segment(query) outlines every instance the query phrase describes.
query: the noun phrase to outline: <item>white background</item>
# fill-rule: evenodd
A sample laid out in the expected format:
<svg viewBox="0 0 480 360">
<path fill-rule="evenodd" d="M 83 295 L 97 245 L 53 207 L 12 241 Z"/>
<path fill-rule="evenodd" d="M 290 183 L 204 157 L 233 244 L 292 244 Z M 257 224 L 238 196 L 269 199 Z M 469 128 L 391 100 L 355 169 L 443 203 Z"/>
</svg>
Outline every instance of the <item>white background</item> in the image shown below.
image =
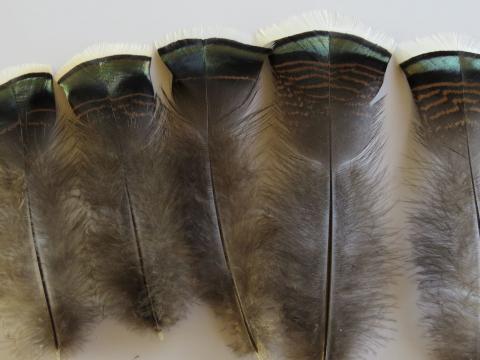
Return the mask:
<svg viewBox="0 0 480 360">
<path fill-rule="evenodd" d="M 235 1 L 219 0 L 173 1 L 133 0 L 78 0 L 8 1 L 2 0 L 0 7 L 0 68 L 23 63 L 49 63 L 56 69 L 72 56 L 87 46 L 97 42 L 151 42 L 174 30 L 202 25 L 215 25 L 233 27 L 250 34 L 260 27 L 281 21 L 289 16 L 310 10 L 322 8 L 357 17 L 365 23 L 401 41 L 438 32 L 453 31 L 468 34 L 480 40 L 480 2 L 465 0 L 446 2 L 427 0 L 390 2 L 386 0 L 299 0 L 281 1 L 241 0 Z M 221 328 L 207 308 L 199 305 L 192 308 L 189 316 L 165 336 L 164 342 L 150 335 L 136 333 L 112 322 L 106 322 L 96 329 L 82 351 L 73 360 L 231 360 L 237 359 L 224 344 L 220 334 Z M 393 360 L 421 360 L 428 359 L 415 311 L 415 292 L 410 275 L 405 273 L 398 285 L 397 332 L 385 348 L 371 355 L 370 359 Z M 400 173 L 402 157 L 405 152 L 407 130 L 410 118 L 411 104 L 410 94 L 404 78 L 394 62 L 389 68 L 384 90 L 388 95 L 387 101 L 386 126 L 389 132 L 389 160 L 396 190 L 400 189 Z M 402 224 L 402 206 L 395 209 L 398 226 Z M 0 353 L 0 359 L 9 359 L 9 355 Z M 398 241 L 405 241 L 400 235 Z"/>
</svg>

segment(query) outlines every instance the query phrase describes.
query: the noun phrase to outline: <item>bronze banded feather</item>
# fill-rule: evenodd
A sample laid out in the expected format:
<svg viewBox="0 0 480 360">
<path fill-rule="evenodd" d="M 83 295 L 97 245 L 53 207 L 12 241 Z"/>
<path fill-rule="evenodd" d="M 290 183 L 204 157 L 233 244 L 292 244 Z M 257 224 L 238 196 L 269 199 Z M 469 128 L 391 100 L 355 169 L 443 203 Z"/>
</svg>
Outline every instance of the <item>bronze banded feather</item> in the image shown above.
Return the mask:
<svg viewBox="0 0 480 360">
<path fill-rule="evenodd" d="M 274 275 L 276 296 L 281 302 L 284 335 L 281 341 L 287 359 L 332 360 L 363 359 L 384 341 L 392 299 L 390 291 L 396 267 L 387 226 L 388 203 L 385 191 L 386 174 L 382 164 L 382 152 L 383 140 L 381 136 L 382 101 L 375 101 L 382 84 L 390 53 L 379 45 L 357 36 L 338 32 L 313 30 L 281 38 L 273 42 L 273 49 L 269 59 L 271 64 L 275 94 L 273 129 L 276 141 L 271 146 L 271 160 L 264 170 L 270 174 L 268 192 L 270 215 L 267 221 L 270 225 L 264 246 L 271 249 L 270 258 L 277 262 Z M 263 32 L 264 37 L 277 39 L 283 27 L 276 27 Z"/>
<path fill-rule="evenodd" d="M 412 57 L 401 64 L 409 82 L 418 111 L 418 118 L 414 128 L 415 139 L 419 148 L 418 155 L 415 159 L 416 177 L 411 180 L 414 197 L 410 211 L 410 229 L 409 236 L 413 250 L 413 261 L 417 270 L 417 283 L 420 295 L 420 305 L 422 312 L 422 324 L 428 336 L 432 356 L 438 360 L 463 359 L 478 359 L 480 355 L 480 287 L 479 277 L 480 253 L 478 190 L 480 138 L 479 128 L 476 123 L 480 118 L 480 54 L 453 50 L 429 52 Z"/>
<path fill-rule="evenodd" d="M 114 47 L 115 54 L 108 54 L 83 61 L 60 76 L 59 83 L 64 90 L 75 115 L 75 129 L 79 151 L 83 153 L 83 161 L 80 166 L 81 195 L 88 209 L 89 216 L 85 230 L 86 240 L 93 251 L 91 260 L 94 264 L 98 293 L 107 316 L 111 315 L 134 326 L 153 329 L 160 332 L 176 323 L 184 314 L 192 296 L 192 280 L 188 250 L 184 243 L 176 210 L 180 206 L 174 196 L 177 192 L 175 180 L 165 172 L 165 164 L 168 160 L 163 143 L 163 129 L 166 113 L 162 107 L 156 108 L 156 101 L 149 73 L 151 58 L 146 52 L 140 53 L 134 48 L 128 49 Z"/>
<path fill-rule="evenodd" d="M 263 321 L 265 310 L 270 304 L 268 298 L 262 296 L 262 284 L 256 281 L 256 272 L 261 270 L 254 265 L 264 259 L 265 253 L 256 249 L 254 241 L 259 235 L 255 205 L 258 200 L 255 186 L 258 176 L 255 170 L 255 159 L 252 151 L 259 124 L 262 120 L 262 111 L 257 110 L 260 72 L 268 50 L 220 38 L 179 40 L 158 49 L 160 56 L 173 75 L 171 87 L 171 106 L 177 115 L 170 127 L 172 147 L 177 150 L 178 185 L 182 187 L 182 195 L 186 205 L 183 216 L 185 235 L 191 246 L 201 295 L 215 310 L 226 325 L 232 347 L 241 353 L 253 352 L 262 358 L 267 340 L 268 324 Z"/>
</svg>

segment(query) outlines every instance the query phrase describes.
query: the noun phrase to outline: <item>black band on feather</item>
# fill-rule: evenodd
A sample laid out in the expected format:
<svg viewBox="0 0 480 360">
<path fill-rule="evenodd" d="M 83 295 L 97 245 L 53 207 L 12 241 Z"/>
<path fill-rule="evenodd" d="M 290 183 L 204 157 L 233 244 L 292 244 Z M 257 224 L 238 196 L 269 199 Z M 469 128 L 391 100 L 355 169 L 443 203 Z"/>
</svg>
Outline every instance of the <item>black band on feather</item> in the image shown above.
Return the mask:
<svg viewBox="0 0 480 360">
<path fill-rule="evenodd" d="M 46 137 L 47 129 L 51 127 L 55 120 L 55 100 L 52 91 L 52 78 L 51 74 L 45 73 L 29 73 L 8 81 L 0 86 L 0 131 L 3 136 L 10 132 L 16 133 L 22 127 L 27 137 L 39 141 Z M 18 137 L 16 141 L 21 141 Z"/>
<path fill-rule="evenodd" d="M 237 100 L 246 101 L 249 93 L 258 81 L 259 74 L 268 50 L 263 48 L 248 45 L 225 39 L 212 38 L 204 40 L 197 39 L 180 40 L 157 50 L 173 76 L 172 92 L 174 100 L 180 111 L 187 111 L 193 109 L 202 113 L 184 114 L 193 119 L 205 119 L 207 109 L 206 102 L 211 101 L 206 98 L 205 91 L 208 83 L 208 98 L 213 99 L 217 102 L 218 106 L 208 108 L 208 117 L 212 120 L 221 119 L 223 115 L 233 110 L 235 106 L 243 105 Z M 198 124 L 205 130 L 205 124 Z"/>
<path fill-rule="evenodd" d="M 99 107 L 108 105 L 121 107 L 123 112 L 135 111 L 124 106 L 133 106 L 137 103 L 142 110 L 148 109 L 152 114 L 155 101 L 154 94 L 149 72 L 151 58 L 137 55 L 116 55 L 84 62 L 72 69 L 59 79 L 59 83 L 65 91 L 69 101 L 76 114 L 81 117 L 91 110 L 100 110 Z"/>
</svg>

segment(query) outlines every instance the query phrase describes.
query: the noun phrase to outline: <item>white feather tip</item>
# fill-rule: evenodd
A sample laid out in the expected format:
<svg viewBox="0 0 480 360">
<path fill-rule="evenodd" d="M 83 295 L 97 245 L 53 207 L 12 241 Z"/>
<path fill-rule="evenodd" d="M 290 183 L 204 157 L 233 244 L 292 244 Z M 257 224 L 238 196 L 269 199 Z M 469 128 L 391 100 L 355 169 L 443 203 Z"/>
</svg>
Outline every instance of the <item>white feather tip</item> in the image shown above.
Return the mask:
<svg viewBox="0 0 480 360">
<path fill-rule="evenodd" d="M 382 47 L 391 53 L 395 50 L 395 43 L 393 39 L 381 33 L 374 31 L 369 27 L 363 24 L 355 18 L 344 16 L 334 12 L 323 10 L 317 10 L 292 17 L 281 23 L 257 31 L 256 38 L 256 44 L 263 46 L 270 44 L 274 41 L 282 38 L 305 32 L 314 31 L 328 31 L 348 34 L 360 37 L 377 45 Z"/>
<path fill-rule="evenodd" d="M 159 40 L 155 42 L 156 50 L 179 40 L 188 39 L 198 39 L 219 38 L 223 38 L 236 41 L 242 43 L 247 44 L 252 43 L 252 39 L 246 35 L 236 30 L 231 28 L 217 27 L 198 27 L 196 28 L 179 30 L 175 32 L 168 34 Z"/>
<path fill-rule="evenodd" d="M 0 85 L 4 84 L 11 80 L 24 75 L 31 73 L 47 73 L 51 74 L 52 70 L 49 65 L 39 64 L 25 64 L 23 65 L 15 66 L 7 68 L 1 71 L 0 72 Z"/>
<path fill-rule="evenodd" d="M 400 63 L 404 62 L 409 59 L 422 54 L 439 51 L 462 51 L 476 53 L 480 53 L 480 42 L 477 41 L 467 36 L 453 33 L 444 33 L 417 39 L 399 44 L 398 48 L 395 54 L 396 59 Z"/>
<path fill-rule="evenodd" d="M 59 69 L 55 75 L 55 79 L 58 80 L 71 70 L 82 63 L 101 58 L 119 55 L 134 55 L 151 57 L 153 54 L 153 50 L 150 45 L 142 44 L 107 43 L 100 43 L 95 45 L 94 45 L 87 48 L 83 51 L 73 57 L 64 65 Z"/>
</svg>

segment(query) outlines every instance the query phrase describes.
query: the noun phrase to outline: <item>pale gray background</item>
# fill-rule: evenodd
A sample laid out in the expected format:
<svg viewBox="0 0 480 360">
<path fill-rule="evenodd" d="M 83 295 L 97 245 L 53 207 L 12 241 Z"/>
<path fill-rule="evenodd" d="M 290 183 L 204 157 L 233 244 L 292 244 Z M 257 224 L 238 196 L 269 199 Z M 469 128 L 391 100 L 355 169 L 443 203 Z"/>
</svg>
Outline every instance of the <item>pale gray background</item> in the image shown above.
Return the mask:
<svg viewBox="0 0 480 360">
<path fill-rule="evenodd" d="M 215 25 L 233 27 L 252 35 L 257 28 L 281 21 L 289 16 L 310 10 L 324 8 L 357 17 L 365 23 L 401 41 L 438 32 L 453 31 L 468 34 L 480 40 L 480 26 L 478 22 L 480 3 L 476 1 L 462 0 L 447 2 L 428 0 L 399 0 L 392 2 L 385 0 L 301 0 L 279 1 L 243 0 L 233 1 L 219 0 L 173 1 L 133 0 L 129 1 L 113 0 L 46 0 L 40 1 L 28 0 L 5 1 L 0 2 L 0 68 L 23 63 L 50 63 L 56 70 L 72 56 L 87 46 L 100 41 L 115 42 L 153 42 L 164 34 L 184 27 L 189 28 L 201 25 Z M 192 308 L 189 316 L 165 336 L 164 342 L 149 335 L 132 332 L 113 322 L 105 322 L 92 334 L 91 339 L 73 360 L 232 360 L 237 359 L 224 344 L 220 335 L 221 327 L 206 307 L 199 305 Z M 402 189 L 399 174 L 406 148 L 406 138 L 411 109 L 410 94 L 403 75 L 395 64 L 390 64 L 384 89 L 388 94 L 385 124 L 389 134 L 388 158 L 397 195 Z M 428 360 L 415 309 L 416 297 L 411 277 L 405 273 L 398 286 L 397 332 L 388 346 L 371 355 L 370 359 L 393 360 Z M 395 209 L 397 225 L 401 226 L 404 213 L 401 205 Z M 0 359 L 9 359 L 8 355 L 0 353 Z M 398 241 L 404 241 L 400 234 Z"/>
</svg>

